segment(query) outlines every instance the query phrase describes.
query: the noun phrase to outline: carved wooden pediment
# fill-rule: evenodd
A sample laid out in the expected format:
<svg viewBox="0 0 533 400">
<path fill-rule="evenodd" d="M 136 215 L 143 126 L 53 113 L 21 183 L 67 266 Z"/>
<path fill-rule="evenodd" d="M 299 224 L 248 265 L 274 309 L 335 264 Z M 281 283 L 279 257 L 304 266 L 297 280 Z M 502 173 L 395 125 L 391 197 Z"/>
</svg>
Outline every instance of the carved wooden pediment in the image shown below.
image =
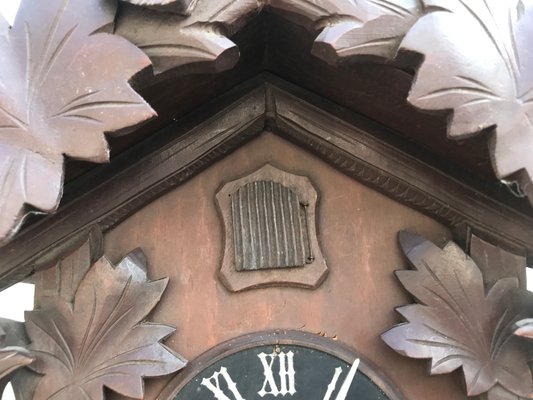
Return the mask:
<svg viewBox="0 0 533 400">
<path fill-rule="evenodd" d="M 103 133 L 118 133 L 153 116 L 153 112 L 127 84 L 132 77 L 150 65 L 141 52 L 117 37 L 123 36 L 149 56 L 155 75 L 172 70 L 180 74 L 217 73 L 233 68 L 239 60 L 239 48 L 230 38 L 261 12 L 278 15 L 318 35 L 310 50 L 314 56 L 340 67 L 359 61 L 375 60 L 418 71 L 408 101 L 422 110 L 452 110 L 447 136 L 456 139 L 465 138 L 480 132 L 492 131 L 489 143 L 495 173 L 498 178 L 521 182 L 518 195 L 531 197 L 531 143 L 530 120 L 531 92 L 529 40 L 532 13 L 530 1 L 442 1 L 386 0 L 353 2 L 349 0 L 241 0 L 228 2 L 196 1 L 121 1 L 114 26 L 114 36 L 102 32 L 112 25 L 117 3 L 105 0 L 77 1 L 45 3 L 25 0 L 12 29 L 2 20 L 2 29 L 5 33 L 2 69 L 2 130 L 5 161 L 1 174 L 4 178 L 1 235 L 5 243 L 14 234 L 27 212 L 53 212 L 57 207 L 62 194 L 63 156 L 99 162 L 108 160 L 108 148 Z M 136 87 L 148 88 L 165 77 L 136 82 Z M 422 62 L 409 56 L 413 52 L 421 55 Z M 455 26 L 465 26 L 471 34 L 465 34 Z M 51 182 L 45 187 L 39 186 L 42 181 Z M 77 20 L 84 14 L 83 25 Z"/>
<path fill-rule="evenodd" d="M 68 204 L 54 216 L 43 220 L 31 227 L 18 238 L 0 250 L 0 277 L 3 282 L 16 282 L 33 271 L 48 265 L 63 254 L 78 246 L 92 227 L 98 226 L 105 232 L 114 227 L 137 210 L 173 188 L 181 184 L 239 146 L 260 134 L 265 126 L 323 158 L 346 174 L 405 204 L 417 209 L 462 232 L 466 227 L 494 239 L 506 247 L 533 252 L 532 223 L 531 219 L 486 197 L 420 161 L 376 138 L 373 124 L 359 116 L 349 122 L 335 115 L 313 105 L 299 96 L 306 96 L 304 92 L 297 90 L 298 96 L 290 93 L 294 87 L 276 79 L 271 79 L 272 83 L 259 82 L 259 86 L 227 106 L 216 106 L 211 109 L 212 117 L 206 121 L 204 113 L 190 119 L 186 125 L 175 124 L 164 133 L 175 138 L 165 145 L 165 158 L 160 156 L 156 141 L 153 146 L 139 146 L 136 157 L 139 161 L 124 170 L 108 175 L 104 184 Z M 29 252 L 25 244 L 30 236 L 35 244 Z M 96 171 L 97 180 L 103 175 Z"/>
</svg>

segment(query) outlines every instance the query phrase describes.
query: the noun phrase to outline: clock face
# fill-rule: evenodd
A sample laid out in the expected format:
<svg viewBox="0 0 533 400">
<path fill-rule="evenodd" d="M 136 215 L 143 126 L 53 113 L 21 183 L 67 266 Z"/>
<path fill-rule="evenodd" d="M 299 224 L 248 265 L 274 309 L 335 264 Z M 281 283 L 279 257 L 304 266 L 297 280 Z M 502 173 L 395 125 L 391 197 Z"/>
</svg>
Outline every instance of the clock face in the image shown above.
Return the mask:
<svg viewBox="0 0 533 400">
<path fill-rule="evenodd" d="M 249 344 L 238 350 L 232 349 L 194 367 L 189 371 L 188 378 L 182 381 L 169 399 L 176 400 L 273 400 L 277 399 L 290 400 L 396 400 L 400 397 L 388 395 L 389 390 L 383 390 L 362 370 L 366 368 L 355 355 L 347 362 L 349 355 L 340 356 L 338 351 L 328 351 L 327 344 L 336 347 L 335 341 L 319 338 L 326 346 L 316 346 L 316 340 L 307 344 L 305 340 L 296 343 L 293 339 L 284 344 L 278 339 L 275 344 L 262 344 L 258 343 Z"/>
</svg>

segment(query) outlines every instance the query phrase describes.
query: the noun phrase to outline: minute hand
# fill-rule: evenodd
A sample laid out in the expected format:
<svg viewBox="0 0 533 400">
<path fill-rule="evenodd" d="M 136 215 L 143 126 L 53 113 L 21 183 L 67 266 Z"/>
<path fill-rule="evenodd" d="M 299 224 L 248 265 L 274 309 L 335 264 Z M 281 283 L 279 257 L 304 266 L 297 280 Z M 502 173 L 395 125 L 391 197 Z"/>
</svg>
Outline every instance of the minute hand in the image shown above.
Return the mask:
<svg viewBox="0 0 533 400">
<path fill-rule="evenodd" d="M 352 365 L 348 373 L 348 374 L 344 380 L 340 389 L 335 399 L 336 400 L 346 400 L 349 389 L 352 383 L 358 368 L 360 361 L 360 359 L 356 359 Z"/>
</svg>

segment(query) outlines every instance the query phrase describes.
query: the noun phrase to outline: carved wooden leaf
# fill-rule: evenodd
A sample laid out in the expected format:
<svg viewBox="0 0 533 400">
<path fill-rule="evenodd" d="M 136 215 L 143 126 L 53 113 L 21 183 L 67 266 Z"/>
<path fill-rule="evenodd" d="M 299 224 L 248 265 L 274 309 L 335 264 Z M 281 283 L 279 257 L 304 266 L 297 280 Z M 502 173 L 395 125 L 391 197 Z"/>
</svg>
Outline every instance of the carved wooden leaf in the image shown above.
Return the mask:
<svg viewBox="0 0 533 400">
<path fill-rule="evenodd" d="M 533 382 L 528 363 L 528 354 L 513 333 L 514 324 L 520 317 L 520 312 L 513 300 L 519 282 L 514 278 L 500 279 L 486 294 L 480 269 L 456 244 L 449 243 L 443 250 L 416 235 L 403 232 L 399 235 L 401 246 L 415 271 L 398 271 L 397 275 L 404 287 L 421 303 L 402 307 L 397 310 L 408 322 L 395 327 L 382 335 L 383 340 L 396 351 L 409 357 L 431 359 L 431 374 L 449 373 L 461 366 L 463 370 L 468 394 L 472 396 L 486 392 L 498 383 L 514 393 L 525 397 L 533 391 Z"/>
<path fill-rule="evenodd" d="M 499 386 L 496 386 L 488 392 L 486 398 L 486 400 L 522 400 L 524 399 L 520 397 Z"/>
<path fill-rule="evenodd" d="M 35 399 L 66 399 L 84 399 L 103 400 L 104 386 L 122 395 L 138 399 L 143 398 L 144 393 L 142 377 L 164 375 L 177 371 L 185 365 L 185 361 L 159 342 L 176 330 L 168 326 L 141 322 L 159 301 L 167 284 L 167 280 L 149 281 L 146 273 L 144 256 L 138 251 L 129 255 L 115 267 L 104 257 L 94 264 L 82 281 L 75 295 L 74 302 L 70 303 L 59 297 L 54 305 L 26 314 L 27 328 L 37 360 L 33 368 L 45 376 L 40 380 L 35 393 Z"/>
<path fill-rule="evenodd" d="M 309 28 L 316 27 L 315 24 L 320 21 L 325 20 L 329 21 L 334 19 L 344 17 L 354 22 L 361 21 L 357 15 L 360 10 L 356 2 L 352 0 L 265 0 L 268 7 L 283 15 L 288 18 Z M 324 21 L 320 26 L 324 26 L 328 23 Z"/>
<path fill-rule="evenodd" d="M 21 368 L 29 365 L 34 361 L 34 357 L 25 349 L 18 347 L 5 347 L 0 349 L 0 398 L 2 393 L 10 379 L 17 370 Z"/>
<path fill-rule="evenodd" d="M 0 241 L 4 241 L 14 233 L 24 214 L 32 208 L 47 212 L 55 210 L 61 196 L 63 176 L 63 156 L 98 162 L 108 161 L 109 152 L 104 133 L 118 131 L 152 117 L 155 113 L 128 84 L 131 77 L 151 64 L 147 57 L 124 39 L 107 33 L 95 33 L 113 23 L 116 8 L 110 0 L 23 0 L 13 27 L 7 30 L 5 21 L 0 21 L 0 202 Z"/>
<path fill-rule="evenodd" d="M 153 63 L 154 73 L 158 74 L 169 70 L 187 65 L 194 64 L 195 68 L 190 71 L 197 73 L 212 73 L 219 72 L 232 68 L 238 60 L 239 56 L 238 46 L 226 37 L 238 30 L 251 16 L 259 11 L 261 7 L 261 0 L 242 0 L 220 1 L 199 0 L 194 13 L 189 17 L 185 18 L 172 14 L 145 10 L 125 4 L 122 8 L 116 24 L 116 33 L 134 43 L 148 55 Z"/>
<path fill-rule="evenodd" d="M 323 28 L 313 47 L 313 53 L 331 64 L 335 64 L 344 59 L 355 56 L 373 56 L 389 60 L 394 58 L 404 36 L 413 25 L 422 13 L 423 9 L 419 0 L 343 0 L 339 1 L 329 0 L 268 0 L 270 6 L 298 22 L 307 24 L 301 19 L 305 18 L 313 23 L 315 28 Z"/>
<path fill-rule="evenodd" d="M 174 12 L 181 15 L 190 15 L 196 4 L 198 0 L 122 0 L 122 1 L 136 5 L 148 7 Z"/>
<path fill-rule="evenodd" d="M 27 339 L 24 323 L 7 319 L 0 318 L 0 398 L 2 398 L 3 391 L 8 383 L 11 384 L 17 400 L 21 400 L 30 399 L 31 397 L 21 395 L 20 387 L 29 385 L 25 381 L 23 386 L 21 383 L 31 374 L 31 370 L 22 368 L 34 363 L 35 357 L 26 349 L 29 343 Z"/>
<path fill-rule="evenodd" d="M 503 178 L 524 168 L 533 177 L 533 66 L 533 58 L 529 48 L 533 37 L 533 2 L 518 0 L 425 0 L 425 5 L 434 10 L 419 20 L 409 32 L 401 47 L 426 55 L 424 61 L 418 71 L 417 77 L 408 100 L 417 107 L 428 110 L 453 109 L 453 116 L 449 124 L 449 136 L 455 138 L 466 137 L 487 128 L 496 126 L 496 133 L 491 142 L 494 166 L 498 177 Z"/>
</svg>

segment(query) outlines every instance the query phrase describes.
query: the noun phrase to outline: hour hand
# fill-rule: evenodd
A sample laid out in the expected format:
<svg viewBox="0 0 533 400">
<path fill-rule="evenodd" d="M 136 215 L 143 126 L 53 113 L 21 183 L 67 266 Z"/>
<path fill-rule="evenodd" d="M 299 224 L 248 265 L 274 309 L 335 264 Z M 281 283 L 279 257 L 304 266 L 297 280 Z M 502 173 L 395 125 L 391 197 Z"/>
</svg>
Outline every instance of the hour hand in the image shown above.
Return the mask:
<svg viewBox="0 0 533 400">
<path fill-rule="evenodd" d="M 338 393 L 334 400 L 346 400 L 349 389 L 352 383 L 358 368 L 361 359 L 356 359 L 349 370 L 348 374 L 344 380 Z M 342 372 L 342 367 L 335 368 L 335 373 L 329 385 L 326 393 L 323 400 L 330 400 L 331 396 L 335 389 L 339 377 Z"/>
</svg>

